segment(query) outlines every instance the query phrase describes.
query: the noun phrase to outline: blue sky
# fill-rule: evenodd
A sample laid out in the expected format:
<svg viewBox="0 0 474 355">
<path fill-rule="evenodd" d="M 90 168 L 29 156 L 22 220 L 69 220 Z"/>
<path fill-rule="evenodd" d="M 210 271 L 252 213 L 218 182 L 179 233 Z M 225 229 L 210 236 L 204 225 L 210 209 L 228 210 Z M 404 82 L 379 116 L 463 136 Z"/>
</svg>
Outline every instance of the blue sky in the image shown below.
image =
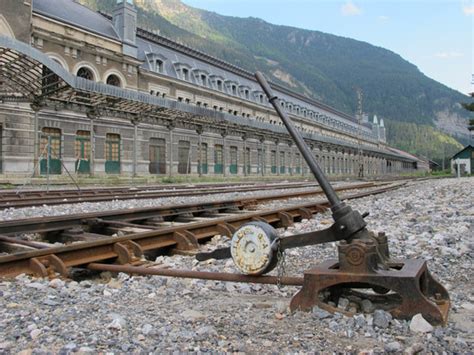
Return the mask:
<svg viewBox="0 0 474 355">
<path fill-rule="evenodd" d="M 473 92 L 474 54 L 473 34 L 474 30 L 474 0 L 353 0 L 349 1 L 329 0 L 182 0 L 188 5 L 225 15 L 241 17 L 258 17 L 272 23 L 326 32 L 367 42 L 393 51 L 414 64 L 426 75 L 446 85 L 463 93 Z"/>
</svg>

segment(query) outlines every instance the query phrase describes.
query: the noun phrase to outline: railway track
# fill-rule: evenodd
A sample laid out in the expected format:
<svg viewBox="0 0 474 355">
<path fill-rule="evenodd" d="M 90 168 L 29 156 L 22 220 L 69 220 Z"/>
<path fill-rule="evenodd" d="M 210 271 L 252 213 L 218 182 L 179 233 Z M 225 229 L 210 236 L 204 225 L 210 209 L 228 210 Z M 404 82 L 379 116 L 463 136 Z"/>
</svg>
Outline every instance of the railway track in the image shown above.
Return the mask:
<svg viewBox="0 0 474 355">
<path fill-rule="evenodd" d="M 321 188 L 309 190 L 248 197 L 243 197 L 220 201 L 170 205 L 163 206 L 117 210 L 75 214 L 63 216 L 30 218 L 26 219 L 0 222 L 0 236 L 13 236 L 28 233 L 40 233 L 47 234 L 45 239 L 53 241 L 61 239 L 71 242 L 100 238 L 101 235 L 110 235 L 119 231 L 126 233 L 160 229 L 171 223 L 188 223 L 191 219 L 202 218 L 213 218 L 224 213 L 234 213 L 238 211 L 251 208 L 259 204 L 280 199 L 301 198 L 323 193 Z M 387 185 L 387 183 L 376 183 L 371 182 L 339 187 L 335 191 L 344 191 L 370 188 Z"/>
<path fill-rule="evenodd" d="M 45 277 L 54 272 L 67 276 L 71 268 L 94 263 L 114 262 L 120 264 L 138 264 L 145 253 L 152 257 L 170 250 L 193 251 L 199 249 L 199 243 L 218 235 L 231 236 L 240 225 L 253 221 L 263 221 L 277 227 L 287 227 L 301 219 L 308 218 L 327 209 L 328 203 L 326 199 L 318 199 L 313 202 L 296 204 L 276 209 L 255 211 L 242 210 L 266 201 L 295 197 L 295 194 L 274 196 L 264 196 L 206 204 L 152 208 L 136 210 L 105 212 L 98 214 L 91 214 L 43 219 L 6 222 L 0 223 L 0 248 L 12 254 L 0 257 L 0 277 L 12 277 L 21 273 L 29 273 Z M 337 188 L 338 191 L 368 189 L 364 191 L 342 196 L 343 199 L 354 199 L 370 195 L 378 194 L 401 187 L 406 183 L 386 184 L 378 184 L 370 183 Z M 40 233 L 47 236 L 48 242 L 23 240 L 15 237 L 20 233 Z M 67 242 L 71 244 L 57 246 L 50 244 L 55 241 Z M 317 190 L 310 193 L 305 192 L 306 196 L 317 194 Z M 233 212 L 232 214 L 218 215 L 218 212 Z M 166 219 L 172 219 L 172 225 L 166 225 Z M 94 229 L 100 227 L 103 234 Z"/>
<path fill-rule="evenodd" d="M 206 195 L 234 192 L 245 192 L 295 188 L 305 188 L 318 186 L 317 182 L 297 182 L 287 183 L 277 183 L 265 184 L 257 183 L 221 184 L 175 185 L 167 185 L 147 186 L 128 188 L 124 187 L 120 188 L 93 188 L 77 190 L 55 190 L 47 191 L 35 190 L 18 192 L 9 190 L 0 191 L 0 209 L 29 207 L 34 206 L 86 202 L 99 202 L 115 200 L 144 199 L 167 197 Z"/>
</svg>

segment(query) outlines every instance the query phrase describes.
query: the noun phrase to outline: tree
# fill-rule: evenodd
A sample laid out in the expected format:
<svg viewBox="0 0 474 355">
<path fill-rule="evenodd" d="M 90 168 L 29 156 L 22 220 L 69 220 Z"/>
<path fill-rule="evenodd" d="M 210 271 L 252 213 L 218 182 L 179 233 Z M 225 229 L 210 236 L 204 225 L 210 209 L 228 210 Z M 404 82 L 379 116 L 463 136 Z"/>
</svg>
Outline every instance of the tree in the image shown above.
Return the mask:
<svg viewBox="0 0 474 355">
<path fill-rule="evenodd" d="M 462 105 L 465 109 L 469 111 L 474 112 L 474 102 L 472 102 L 468 104 L 466 103 L 462 103 Z M 469 121 L 469 123 L 468 128 L 471 133 L 474 129 L 474 120 L 472 117 Z M 471 95 L 470 96 L 474 98 L 474 92 L 469 94 Z"/>
</svg>

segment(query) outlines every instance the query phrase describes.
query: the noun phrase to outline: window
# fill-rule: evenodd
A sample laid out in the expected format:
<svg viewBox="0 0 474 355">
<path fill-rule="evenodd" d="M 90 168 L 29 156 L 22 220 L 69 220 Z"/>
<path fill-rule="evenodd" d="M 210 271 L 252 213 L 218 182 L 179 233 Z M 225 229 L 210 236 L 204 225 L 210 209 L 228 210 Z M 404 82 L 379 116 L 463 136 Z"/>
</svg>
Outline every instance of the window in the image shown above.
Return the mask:
<svg viewBox="0 0 474 355">
<path fill-rule="evenodd" d="M 217 89 L 217 90 L 222 91 L 223 89 L 223 84 L 222 80 L 218 80 L 216 81 Z"/>
<path fill-rule="evenodd" d="M 190 142 L 181 140 L 178 143 L 178 173 L 181 174 L 189 174 L 191 171 L 191 149 Z"/>
<path fill-rule="evenodd" d="M 208 174 L 208 144 L 206 143 L 202 143 L 201 146 L 200 165 L 198 165 L 198 172 L 201 174 Z"/>
<path fill-rule="evenodd" d="M 149 170 L 150 174 L 166 174 L 166 143 L 165 139 L 157 138 L 150 138 L 149 149 L 149 159 L 150 161 L 149 166 Z"/>
<path fill-rule="evenodd" d="M 163 67 L 164 63 L 163 61 L 159 59 L 156 59 L 152 61 L 152 70 L 155 72 L 159 73 L 163 73 Z"/>
<path fill-rule="evenodd" d="M 215 145 L 214 150 L 214 173 L 217 174 L 222 174 L 223 172 L 224 167 L 223 166 L 223 146 L 221 145 Z"/>
<path fill-rule="evenodd" d="M 106 160 L 105 165 L 105 169 L 106 173 L 111 174 L 119 174 L 120 172 L 120 134 L 106 133 L 105 150 L 105 158 Z"/>
<path fill-rule="evenodd" d="M 48 68 L 45 66 L 43 66 L 43 70 L 42 87 L 43 94 L 47 94 L 50 92 L 54 92 L 59 86 L 59 84 L 60 80 L 58 76 Z M 53 59 L 53 60 L 57 62 L 57 61 Z"/>
<path fill-rule="evenodd" d="M 188 81 L 189 81 L 189 70 L 186 68 L 182 68 L 181 73 L 182 71 L 182 79 Z"/>
<path fill-rule="evenodd" d="M 75 166 L 75 172 L 77 173 L 86 174 L 90 173 L 90 158 L 91 148 L 90 131 L 83 131 L 79 130 L 76 134 L 75 147 L 75 155 L 76 159 Z"/>
<path fill-rule="evenodd" d="M 117 87 L 121 87 L 121 81 L 119 77 L 116 75 L 112 74 L 108 76 L 106 81 L 107 85 L 115 86 Z"/>
<path fill-rule="evenodd" d="M 270 158 L 271 162 L 271 172 L 272 174 L 276 174 L 277 172 L 277 157 L 276 152 L 275 150 L 271 150 L 271 154 Z"/>
<path fill-rule="evenodd" d="M 203 74 L 201 74 L 200 79 L 202 85 L 204 86 L 208 86 L 207 80 L 207 76 Z"/>
<path fill-rule="evenodd" d="M 235 146 L 231 146 L 230 149 L 230 161 L 229 172 L 232 174 L 237 174 L 238 172 L 238 148 Z"/>
<path fill-rule="evenodd" d="M 80 68 L 79 68 L 76 75 L 79 77 L 89 80 L 95 80 L 94 77 L 92 70 L 86 67 L 82 67 Z"/>
<path fill-rule="evenodd" d="M 40 170 L 41 174 L 61 174 L 61 169 L 62 165 L 61 160 L 61 130 L 56 128 L 48 127 L 44 127 L 42 130 L 40 145 Z"/>
</svg>

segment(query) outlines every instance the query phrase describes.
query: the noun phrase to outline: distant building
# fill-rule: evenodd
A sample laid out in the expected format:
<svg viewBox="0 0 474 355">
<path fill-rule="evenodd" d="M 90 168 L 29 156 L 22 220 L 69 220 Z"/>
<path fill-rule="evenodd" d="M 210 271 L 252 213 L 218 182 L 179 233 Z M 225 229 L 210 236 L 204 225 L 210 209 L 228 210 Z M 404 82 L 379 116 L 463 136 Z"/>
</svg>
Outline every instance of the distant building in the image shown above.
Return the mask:
<svg viewBox="0 0 474 355">
<path fill-rule="evenodd" d="M 468 145 L 462 150 L 454 155 L 451 159 L 451 170 L 453 174 L 457 174 L 457 170 L 459 166 L 461 175 L 474 174 L 474 146 Z"/>
<path fill-rule="evenodd" d="M 111 16 L 95 12 L 72 0 L 1 0 L 0 18 L 0 177 L 60 174 L 70 171 L 78 174 L 94 176 L 116 174 L 132 176 L 189 174 L 210 175 L 309 175 L 309 169 L 251 72 L 136 26 L 138 13 L 133 0 L 118 0 Z M 363 116 L 361 122 L 353 116 L 276 84 L 271 84 L 282 108 L 288 114 L 306 140 L 325 173 L 334 176 L 357 176 L 362 169 L 364 177 L 418 171 L 418 159 L 388 146 L 382 117 L 370 123 L 368 115 Z"/>
</svg>

